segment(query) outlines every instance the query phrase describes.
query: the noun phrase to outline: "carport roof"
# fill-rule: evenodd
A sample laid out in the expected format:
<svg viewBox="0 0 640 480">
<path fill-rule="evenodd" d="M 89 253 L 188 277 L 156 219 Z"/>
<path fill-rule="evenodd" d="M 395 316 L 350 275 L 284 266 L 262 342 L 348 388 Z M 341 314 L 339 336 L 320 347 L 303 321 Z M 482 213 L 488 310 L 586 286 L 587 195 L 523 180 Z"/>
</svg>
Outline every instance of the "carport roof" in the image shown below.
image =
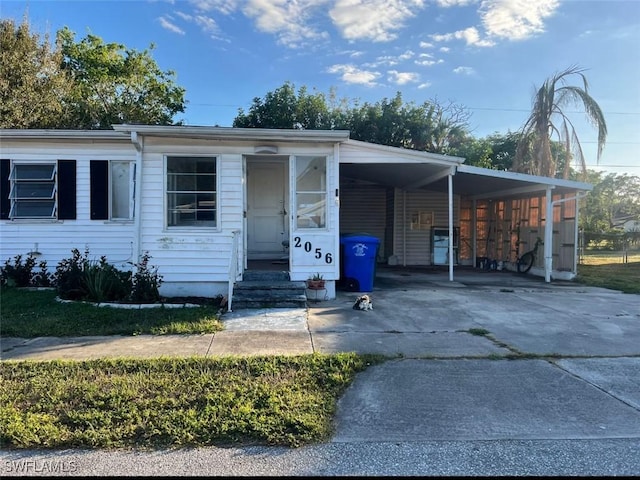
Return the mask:
<svg viewBox="0 0 640 480">
<path fill-rule="evenodd" d="M 465 159 L 423 152 L 417 152 L 395 147 L 379 146 L 381 151 L 387 156 L 387 162 L 370 155 L 360 157 L 350 155 L 348 160 L 341 156 L 340 177 L 408 190 L 426 189 L 431 191 L 448 192 L 447 175 L 453 174 L 453 193 L 477 199 L 520 197 L 545 192 L 548 187 L 552 188 L 554 193 L 569 193 L 592 190 L 593 186 L 587 183 L 483 168 L 463 164 Z M 358 148 L 360 142 L 350 141 L 346 143 L 353 147 Z M 390 159 L 387 155 L 393 151 L 395 155 Z M 372 148 L 372 144 L 366 144 L 369 152 Z"/>
</svg>

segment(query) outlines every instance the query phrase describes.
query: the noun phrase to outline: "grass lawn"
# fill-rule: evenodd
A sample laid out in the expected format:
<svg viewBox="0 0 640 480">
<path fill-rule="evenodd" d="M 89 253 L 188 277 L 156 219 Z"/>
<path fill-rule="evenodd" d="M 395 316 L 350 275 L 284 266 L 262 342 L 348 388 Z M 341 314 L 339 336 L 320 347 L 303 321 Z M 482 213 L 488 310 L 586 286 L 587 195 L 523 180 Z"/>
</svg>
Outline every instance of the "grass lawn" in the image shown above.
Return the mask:
<svg viewBox="0 0 640 480">
<path fill-rule="evenodd" d="M 218 445 L 278 445 L 299 446 L 328 439 L 332 433 L 332 419 L 339 398 L 358 372 L 384 359 L 378 356 L 350 354 L 290 356 L 165 359 L 134 359 L 48 362 L 10 361 L 0 363 L 0 444 L 5 448 L 156 448 Z"/>
<path fill-rule="evenodd" d="M 584 256 L 582 262 L 578 267 L 577 281 L 585 285 L 601 287 L 622 291 L 626 293 L 631 293 L 640 294 L 640 253 L 630 254 L 627 259 L 627 263 L 623 263 L 623 258 L 619 253 L 613 254 L 599 253 L 591 253 Z"/>
<path fill-rule="evenodd" d="M 219 331 L 223 328 L 218 315 L 219 307 L 213 305 L 189 308 L 120 309 L 79 303 L 60 303 L 55 300 L 56 292 L 52 290 L 34 291 L 12 288 L 1 288 L 0 293 L 0 311 L 2 318 L 0 325 L 0 336 L 8 337 L 13 336 L 27 338 L 42 336 L 132 335 L 139 334 L 168 334 L 211 333 Z"/>
</svg>

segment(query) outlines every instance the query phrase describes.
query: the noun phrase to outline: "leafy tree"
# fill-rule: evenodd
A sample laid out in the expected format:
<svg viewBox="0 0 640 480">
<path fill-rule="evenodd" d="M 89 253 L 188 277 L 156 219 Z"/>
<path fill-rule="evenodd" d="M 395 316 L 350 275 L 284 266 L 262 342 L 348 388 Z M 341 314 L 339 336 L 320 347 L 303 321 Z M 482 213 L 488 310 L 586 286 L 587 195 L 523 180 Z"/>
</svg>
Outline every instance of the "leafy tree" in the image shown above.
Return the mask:
<svg viewBox="0 0 640 480">
<path fill-rule="evenodd" d="M 569 177 L 571 160 L 575 160 L 582 173 L 586 173 L 586 163 L 579 140 L 572 123 L 563 108 L 572 104 L 576 104 L 584 108 L 587 118 L 598 130 L 598 148 L 597 155 L 599 160 L 606 141 L 607 128 L 604 116 L 598 104 L 588 93 L 588 83 L 583 69 L 573 66 L 548 78 L 535 94 L 532 111 L 522 130 L 522 136 L 519 141 L 513 168 L 517 171 L 551 177 L 559 174 L 565 179 Z M 560 171 L 558 159 L 552 154 L 551 139 L 556 137 L 563 146 L 565 160 Z M 567 85 L 568 77 L 577 76 L 582 80 L 582 87 Z"/>
<path fill-rule="evenodd" d="M 184 111 L 185 102 L 184 98 L 185 90 L 174 83 L 174 71 L 162 72 L 147 50 L 140 52 L 116 43 L 105 44 L 101 38 L 94 35 L 89 35 L 78 43 L 74 41 L 75 34 L 66 27 L 58 32 L 58 37 L 64 57 L 63 66 L 74 79 L 75 85 L 73 95 L 67 99 L 70 110 L 70 123 L 64 126 L 73 128 L 102 129 L 110 128 L 111 124 L 128 123 L 155 124 L 171 124 L 173 116 Z"/>
<path fill-rule="evenodd" d="M 72 87 L 72 80 L 61 67 L 62 57 L 61 51 L 51 44 L 47 36 L 41 41 L 39 35 L 31 33 L 27 20 L 16 26 L 15 21 L 2 19 L 0 23 L 0 128 L 54 128 L 59 125 L 60 119 L 65 118 L 67 114 L 64 99 L 70 94 Z"/>
<path fill-rule="evenodd" d="M 640 218 L 640 177 L 627 174 L 618 174 L 612 173 L 606 174 L 589 170 L 587 180 L 595 186 L 586 198 L 581 223 L 586 232 L 608 233 L 614 230 L 614 220 L 625 217 L 631 217 Z"/>
<path fill-rule="evenodd" d="M 301 87 L 296 95 L 294 84 L 287 82 L 272 92 L 267 93 L 263 100 L 256 96 L 247 114 L 241 108 L 233 122 L 233 127 L 244 128 L 319 129 L 330 129 L 332 125 L 331 115 L 325 97 L 322 93 L 310 94 L 305 86 Z"/>
<path fill-rule="evenodd" d="M 300 88 L 297 93 L 293 84 L 287 81 L 284 85 L 265 95 L 263 99 L 256 97 L 247 113 L 240 109 L 233 123 L 233 127 L 320 129 L 340 129 L 349 130 L 353 139 L 374 143 L 440 153 L 448 153 L 462 144 L 466 138 L 469 113 L 462 107 L 452 103 L 444 104 L 434 100 L 418 105 L 412 103 L 404 104 L 400 91 L 391 99 L 384 99 L 375 103 L 367 103 L 351 102 L 347 99 L 336 100 L 335 91 L 330 92 L 329 99 L 322 93 L 309 94 L 306 87 Z"/>
</svg>

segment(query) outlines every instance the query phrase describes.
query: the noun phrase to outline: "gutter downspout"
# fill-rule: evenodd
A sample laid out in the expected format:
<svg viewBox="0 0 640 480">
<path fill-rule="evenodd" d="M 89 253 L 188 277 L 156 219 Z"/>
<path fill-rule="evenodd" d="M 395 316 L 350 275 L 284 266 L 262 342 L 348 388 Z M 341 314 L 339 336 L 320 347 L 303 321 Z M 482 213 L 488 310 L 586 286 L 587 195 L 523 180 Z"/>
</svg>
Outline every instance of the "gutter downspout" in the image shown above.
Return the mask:
<svg viewBox="0 0 640 480">
<path fill-rule="evenodd" d="M 136 233 L 135 241 L 136 245 L 134 251 L 136 255 L 135 262 L 137 264 L 141 256 L 141 216 L 142 194 L 142 183 L 143 157 L 144 141 L 142 137 L 139 137 L 137 132 L 133 131 L 131 133 L 131 141 L 136 150 L 136 177 L 134 198 L 135 202 L 134 215 L 135 219 Z"/>
</svg>

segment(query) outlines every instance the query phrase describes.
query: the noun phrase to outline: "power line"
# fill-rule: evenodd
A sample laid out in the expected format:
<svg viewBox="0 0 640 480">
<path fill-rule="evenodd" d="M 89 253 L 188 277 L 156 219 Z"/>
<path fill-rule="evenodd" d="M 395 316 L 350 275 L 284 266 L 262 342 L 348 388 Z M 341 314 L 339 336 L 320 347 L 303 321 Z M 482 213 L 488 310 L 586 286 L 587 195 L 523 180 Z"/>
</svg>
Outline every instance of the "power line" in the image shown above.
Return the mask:
<svg viewBox="0 0 640 480">
<path fill-rule="evenodd" d="M 530 109 L 499 108 L 489 107 L 464 107 L 470 110 L 502 111 L 509 112 L 530 112 Z M 216 107 L 235 108 L 239 108 L 238 105 L 226 104 L 204 103 L 193 103 L 189 102 L 189 106 L 207 106 Z M 640 112 L 602 112 L 606 115 L 640 115 Z M 584 111 L 568 111 L 565 113 L 578 114 L 584 114 Z"/>
</svg>

